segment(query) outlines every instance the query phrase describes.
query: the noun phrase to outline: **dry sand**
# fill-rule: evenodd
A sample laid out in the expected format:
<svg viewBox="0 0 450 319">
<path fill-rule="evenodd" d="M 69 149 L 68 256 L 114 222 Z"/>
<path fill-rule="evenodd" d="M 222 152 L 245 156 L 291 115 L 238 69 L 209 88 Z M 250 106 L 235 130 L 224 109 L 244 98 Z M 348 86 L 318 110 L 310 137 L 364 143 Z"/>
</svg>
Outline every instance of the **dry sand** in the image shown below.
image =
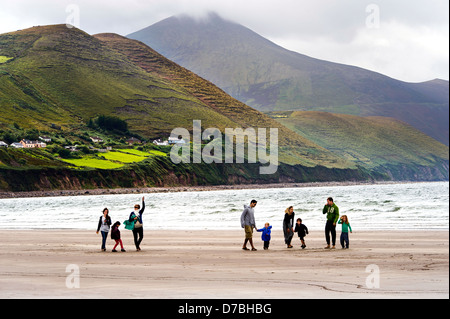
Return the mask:
<svg viewBox="0 0 450 319">
<path fill-rule="evenodd" d="M 92 231 L 60 230 L 2 230 L 0 234 L 0 298 L 131 298 L 226 299 L 357 298 L 449 298 L 449 231 L 398 231 L 356 232 L 350 235 L 350 249 L 342 250 L 338 244 L 336 250 L 324 250 L 323 231 L 313 231 L 306 239 L 307 249 L 301 250 L 298 237 L 294 237 L 294 249 L 286 249 L 281 232 L 274 231 L 270 249 L 264 252 L 259 233 L 255 233 L 256 252 L 241 250 L 243 239 L 243 231 L 154 231 L 146 229 L 141 252 L 135 252 L 131 232 L 121 229 L 122 236 L 127 252 L 111 253 L 113 241 L 108 239 L 107 252 L 100 252 L 101 236 Z M 72 279 L 77 272 L 66 272 L 67 265 L 75 265 L 79 272 L 79 288 L 69 288 L 65 283 L 76 284 Z M 379 270 L 379 287 L 377 287 L 377 272 L 365 272 L 373 268 L 374 264 Z"/>
</svg>

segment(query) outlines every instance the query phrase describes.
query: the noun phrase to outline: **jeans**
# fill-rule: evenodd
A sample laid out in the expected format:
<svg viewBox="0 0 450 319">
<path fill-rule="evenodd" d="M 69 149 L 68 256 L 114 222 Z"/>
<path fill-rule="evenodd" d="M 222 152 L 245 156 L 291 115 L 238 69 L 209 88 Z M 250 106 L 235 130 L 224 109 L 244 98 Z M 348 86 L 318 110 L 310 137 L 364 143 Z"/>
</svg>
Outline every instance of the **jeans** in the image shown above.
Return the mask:
<svg viewBox="0 0 450 319">
<path fill-rule="evenodd" d="M 325 234 L 327 245 L 330 245 L 330 232 L 331 234 L 332 245 L 335 246 L 336 240 L 336 225 L 333 225 L 333 221 L 327 221 L 325 228 Z"/>
<path fill-rule="evenodd" d="M 102 239 L 102 244 L 101 249 L 106 249 L 106 247 L 105 247 L 108 234 L 108 232 L 101 231 Z"/>
<path fill-rule="evenodd" d="M 345 248 L 349 248 L 349 237 L 348 232 L 342 232 L 340 238 L 340 242 L 343 249 L 344 247 L 344 242 L 345 244 Z"/>
</svg>

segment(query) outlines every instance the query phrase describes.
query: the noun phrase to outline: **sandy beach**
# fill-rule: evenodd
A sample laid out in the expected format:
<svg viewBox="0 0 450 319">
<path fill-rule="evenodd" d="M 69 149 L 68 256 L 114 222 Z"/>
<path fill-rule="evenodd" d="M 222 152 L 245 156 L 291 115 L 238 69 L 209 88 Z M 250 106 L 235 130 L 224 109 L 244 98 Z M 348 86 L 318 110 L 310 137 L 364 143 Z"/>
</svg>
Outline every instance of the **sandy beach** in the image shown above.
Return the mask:
<svg viewBox="0 0 450 319">
<path fill-rule="evenodd" d="M 336 250 L 325 250 L 323 231 L 313 231 L 306 239 L 307 249 L 301 250 L 298 237 L 294 237 L 294 249 L 286 249 L 281 232 L 274 231 L 270 249 L 264 252 L 259 233 L 255 233 L 255 241 L 258 251 L 242 251 L 243 231 L 167 231 L 146 229 L 141 252 L 135 252 L 131 231 L 121 230 L 126 252 L 111 253 L 113 242 L 108 238 L 107 252 L 100 252 L 101 236 L 92 231 L 66 230 L 1 230 L 0 238 L 0 298 L 97 298 L 216 299 L 367 298 L 449 298 L 449 231 L 367 231 L 350 233 L 350 249 L 343 251 L 338 243 Z"/>
</svg>

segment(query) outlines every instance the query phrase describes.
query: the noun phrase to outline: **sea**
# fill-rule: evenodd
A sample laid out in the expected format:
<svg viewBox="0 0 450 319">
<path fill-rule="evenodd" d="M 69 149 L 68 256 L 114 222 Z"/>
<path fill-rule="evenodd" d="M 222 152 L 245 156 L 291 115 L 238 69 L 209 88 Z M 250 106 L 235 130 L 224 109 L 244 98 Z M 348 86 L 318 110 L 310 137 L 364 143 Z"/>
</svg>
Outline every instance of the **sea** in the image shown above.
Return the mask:
<svg viewBox="0 0 450 319">
<path fill-rule="evenodd" d="M 126 220 L 135 205 L 141 203 L 142 196 L 145 196 L 146 208 L 143 217 L 145 230 L 240 230 L 240 217 L 245 205 L 254 199 L 258 201 L 255 211 L 256 226 L 261 229 L 267 221 L 275 229 L 281 229 L 286 207 L 294 206 L 295 218 L 301 218 L 304 224 L 311 230 L 323 230 L 326 218 L 322 211 L 328 197 L 333 197 L 341 215 L 347 215 L 353 230 L 449 230 L 449 182 L 430 182 L 428 183 L 408 183 L 341 186 L 319 186 L 307 187 L 177 192 L 142 194 L 101 195 L 0 199 L 0 229 L 13 229 L 56 229 L 96 230 L 99 218 L 104 208 L 108 208 L 113 222 Z"/>
</svg>

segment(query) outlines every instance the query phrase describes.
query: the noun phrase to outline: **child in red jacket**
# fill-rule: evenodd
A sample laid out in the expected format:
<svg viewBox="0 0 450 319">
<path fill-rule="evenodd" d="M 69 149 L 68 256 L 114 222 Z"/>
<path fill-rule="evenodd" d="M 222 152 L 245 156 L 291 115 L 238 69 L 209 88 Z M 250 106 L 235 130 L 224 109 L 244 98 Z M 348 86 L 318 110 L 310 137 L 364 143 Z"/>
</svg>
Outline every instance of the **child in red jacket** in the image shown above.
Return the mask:
<svg viewBox="0 0 450 319">
<path fill-rule="evenodd" d="M 119 227 L 121 223 L 118 220 L 112 227 L 111 235 L 111 239 L 115 240 L 116 244 L 113 249 L 112 252 L 117 252 L 116 248 L 120 243 L 121 249 L 122 253 L 123 252 L 127 251 L 123 248 L 123 242 L 122 244 L 121 236 L 120 232 Z"/>
</svg>

